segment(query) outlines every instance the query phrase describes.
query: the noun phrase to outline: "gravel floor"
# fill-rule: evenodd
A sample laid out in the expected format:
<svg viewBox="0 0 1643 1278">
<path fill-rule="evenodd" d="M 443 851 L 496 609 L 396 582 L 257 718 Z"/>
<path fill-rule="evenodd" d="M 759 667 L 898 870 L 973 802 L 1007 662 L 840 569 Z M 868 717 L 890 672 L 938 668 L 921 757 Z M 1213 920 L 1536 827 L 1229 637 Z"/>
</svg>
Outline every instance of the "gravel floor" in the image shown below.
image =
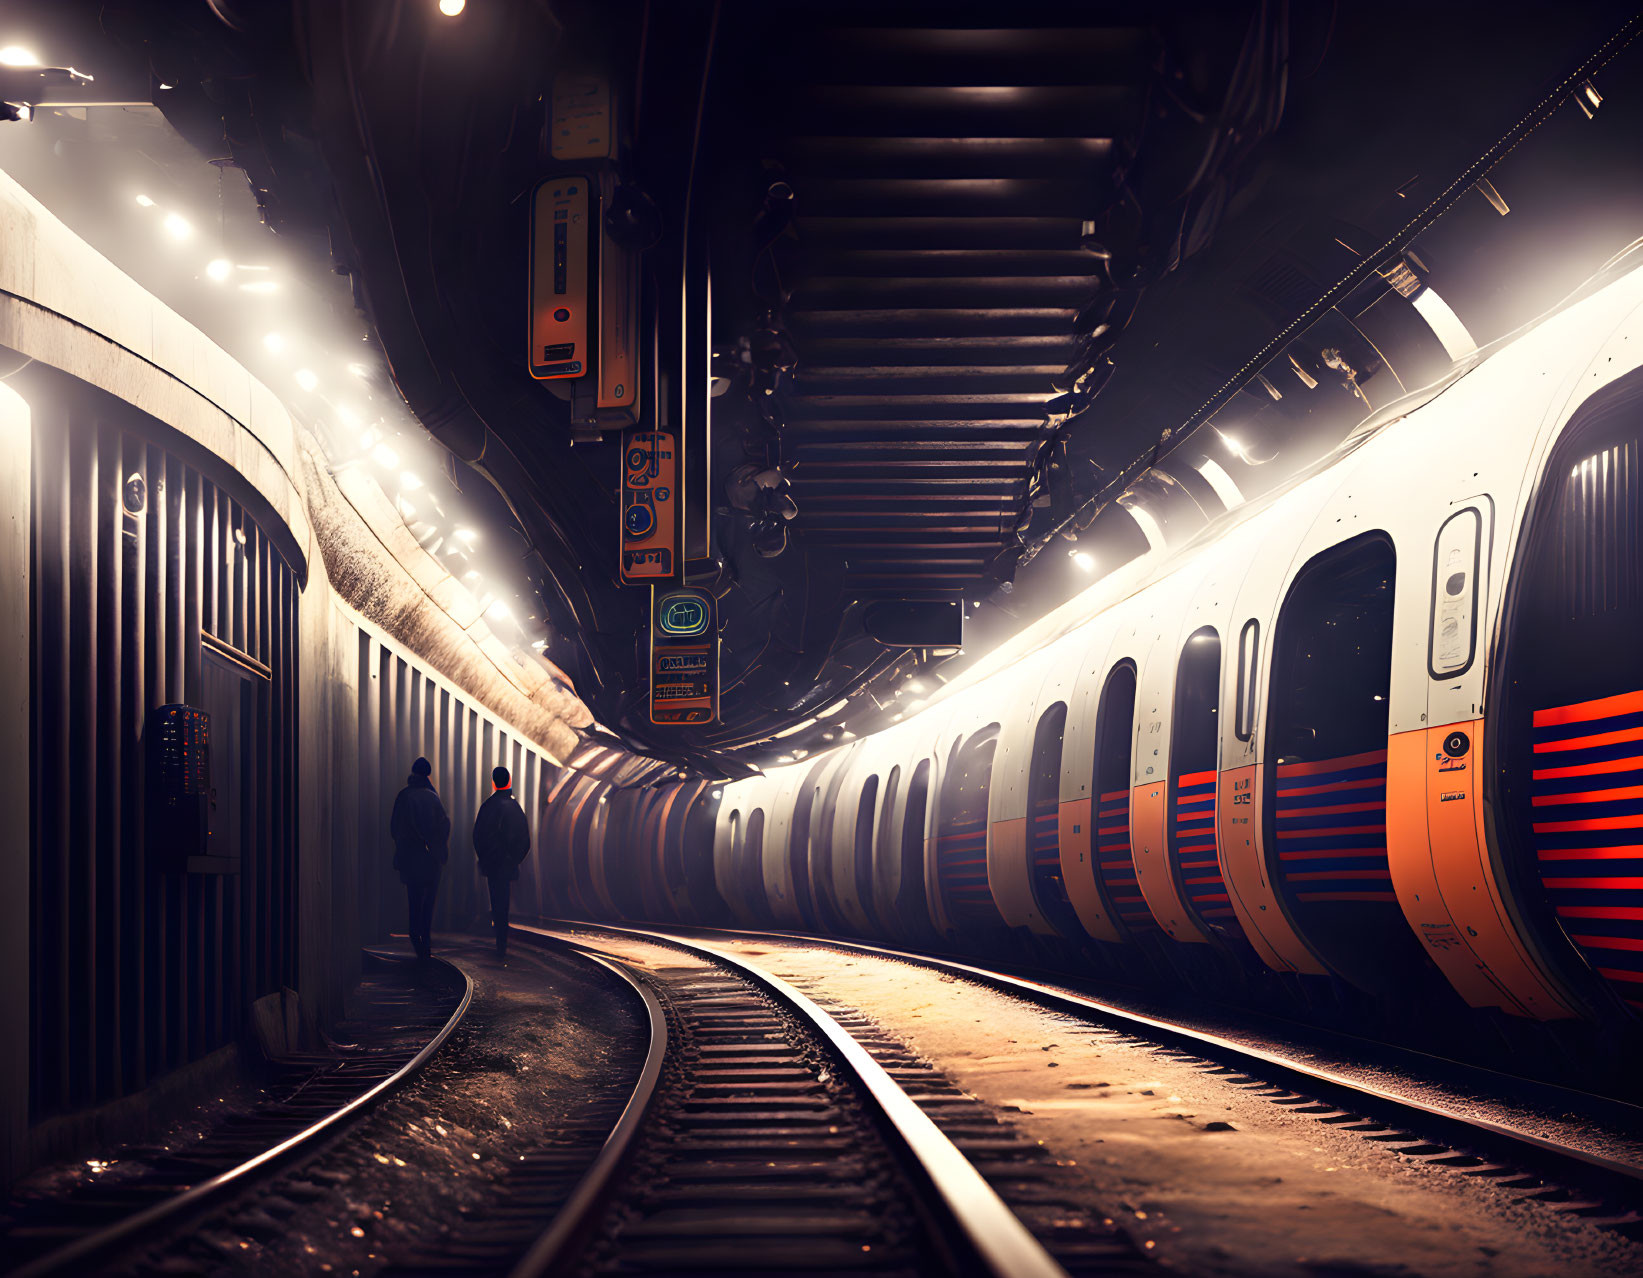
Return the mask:
<svg viewBox="0 0 1643 1278">
<path fill-rule="evenodd" d="M 1086 1170 L 1092 1199 L 1180 1273 L 1276 1278 L 1348 1275 L 1513 1276 L 1643 1274 L 1643 1248 L 1578 1218 L 1455 1171 L 1398 1156 L 1356 1135 L 1290 1112 L 1198 1068 L 1092 1032 L 1091 1027 L 974 983 L 904 963 L 799 944 L 721 940 L 717 942 L 824 1000 L 862 1011 L 977 1097 L 1000 1108 L 1056 1155 Z"/>
<path fill-rule="evenodd" d="M 463 1212 L 483 1209 L 510 1168 L 579 1111 L 588 1096 L 608 1087 L 630 1086 L 644 1042 L 642 1019 L 612 977 L 584 961 L 518 944 L 504 968 L 495 962 L 488 939 L 438 935 L 434 951 L 458 963 L 475 981 L 475 997 L 466 1020 L 423 1072 L 321 1158 L 284 1176 L 266 1196 L 224 1212 L 196 1234 L 217 1256 L 208 1273 L 265 1275 L 375 1274 L 402 1255 L 461 1228 Z"/>
</svg>

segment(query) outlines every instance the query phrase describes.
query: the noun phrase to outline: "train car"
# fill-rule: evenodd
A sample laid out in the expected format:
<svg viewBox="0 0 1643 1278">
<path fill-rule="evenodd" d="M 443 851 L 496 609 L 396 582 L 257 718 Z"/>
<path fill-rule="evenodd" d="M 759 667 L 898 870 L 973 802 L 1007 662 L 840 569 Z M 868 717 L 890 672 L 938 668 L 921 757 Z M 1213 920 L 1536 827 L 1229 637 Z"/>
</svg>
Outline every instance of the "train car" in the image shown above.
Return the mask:
<svg viewBox="0 0 1643 1278">
<path fill-rule="evenodd" d="M 1372 418 L 1333 454 L 1265 496 L 1226 513 L 1185 546 L 1129 563 L 1029 630 L 888 730 L 722 790 L 712 847 L 716 887 L 738 922 L 1042 955 L 1092 967 L 1135 959 L 1187 979 L 1209 970 L 1349 988 L 1372 1000 L 1492 1009 L 1521 1020 L 1613 1022 L 1643 1006 L 1643 674 L 1637 639 L 1643 595 L 1639 459 L 1643 438 L 1643 270 L 1614 267 L 1540 322 L 1475 355 L 1469 366 Z"/>
</svg>

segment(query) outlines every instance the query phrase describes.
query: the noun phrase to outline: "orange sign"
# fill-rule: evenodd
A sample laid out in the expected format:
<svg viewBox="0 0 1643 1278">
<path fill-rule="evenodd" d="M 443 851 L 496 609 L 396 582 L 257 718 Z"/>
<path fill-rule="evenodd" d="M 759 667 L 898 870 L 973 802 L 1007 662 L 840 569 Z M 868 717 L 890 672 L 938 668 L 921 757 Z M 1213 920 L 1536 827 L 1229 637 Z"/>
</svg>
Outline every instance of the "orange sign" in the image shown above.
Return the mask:
<svg viewBox="0 0 1643 1278">
<path fill-rule="evenodd" d="M 677 571 L 678 501 L 676 436 L 670 431 L 628 430 L 623 437 L 623 490 L 620 562 L 620 578 L 625 584 L 652 583 L 672 578 Z"/>
<path fill-rule="evenodd" d="M 591 367 L 590 330 L 594 300 L 590 294 L 590 259 L 593 251 L 590 180 L 586 175 L 574 174 L 549 179 L 538 185 L 533 198 L 533 226 L 530 271 L 531 288 L 529 365 L 532 376 L 539 379 L 572 378 L 582 376 Z"/>
</svg>

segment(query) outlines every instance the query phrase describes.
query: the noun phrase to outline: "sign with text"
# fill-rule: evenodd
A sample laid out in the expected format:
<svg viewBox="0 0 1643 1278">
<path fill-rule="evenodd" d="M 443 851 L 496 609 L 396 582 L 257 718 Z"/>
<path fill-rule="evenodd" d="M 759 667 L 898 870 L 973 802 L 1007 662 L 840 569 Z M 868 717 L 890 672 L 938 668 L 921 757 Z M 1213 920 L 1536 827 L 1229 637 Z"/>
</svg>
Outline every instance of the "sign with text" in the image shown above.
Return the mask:
<svg viewBox="0 0 1643 1278">
<path fill-rule="evenodd" d="M 673 578 L 679 567 L 677 555 L 678 519 L 678 477 L 676 436 L 671 431 L 628 430 L 623 436 L 623 485 L 620 539 L 620 580 L 626 584 L 651 584 Z"/>
<path fill-rule="evenodd" d="M 655 724 L 707 724 L 717 720 L 719 694 L 719 641 L 714 597 L 704 592 L 686 588 L 655 587 L 652 596 L 651 661 L 651 722 Z"/>
</svg>

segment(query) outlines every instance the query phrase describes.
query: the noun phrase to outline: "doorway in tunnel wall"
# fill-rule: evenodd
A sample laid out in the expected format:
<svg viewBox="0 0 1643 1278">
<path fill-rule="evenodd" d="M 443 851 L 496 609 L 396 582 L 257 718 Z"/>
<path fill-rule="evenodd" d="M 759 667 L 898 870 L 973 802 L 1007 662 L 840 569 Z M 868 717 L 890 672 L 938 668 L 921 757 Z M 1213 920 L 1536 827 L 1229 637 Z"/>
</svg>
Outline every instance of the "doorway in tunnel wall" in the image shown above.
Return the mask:
<svg viewBox="0 0 1643 1278">
<path fill-rule="evenodd" d="M 252 1001 L 297 982 L 296 573 L 266 528 L 235 495 L 178 453 L 184 442 L 131 406 L 56 375 L 33 407 L 31 598 L 32 758 L 29 1113 L 34 1121 L 133 1093 L 158 1076 L 235 1041 L 246 1028 Z"/>
</svg>

